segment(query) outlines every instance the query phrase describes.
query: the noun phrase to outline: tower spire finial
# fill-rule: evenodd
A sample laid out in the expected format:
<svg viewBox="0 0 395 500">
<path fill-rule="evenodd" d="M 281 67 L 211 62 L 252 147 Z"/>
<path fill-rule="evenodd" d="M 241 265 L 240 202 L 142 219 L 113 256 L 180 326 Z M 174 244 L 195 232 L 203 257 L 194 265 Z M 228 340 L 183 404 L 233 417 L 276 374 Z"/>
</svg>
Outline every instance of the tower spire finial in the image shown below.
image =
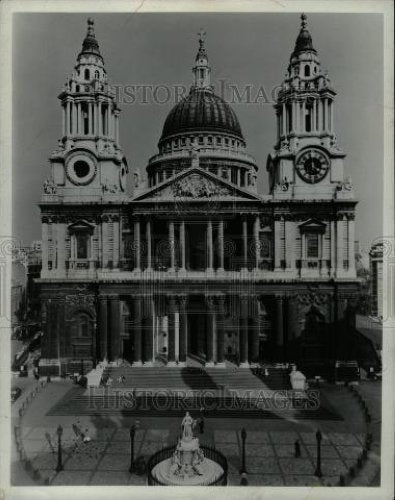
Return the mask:
<svg viewBox="0 0 395 500">
<path fill-rule="evenodd" d="M 307 15 L 304 13 L 302 13 L 301 16 L 301 27 L 302 29 L 306 29 L 307 25 Z"/>
<path fill-rule="evenodd" d="M 101 57 L 99 49 L 99 45 L 96 39 L 94 28 L 94 20 L 90 17 L 88 17 L 87 22 L 87 33 L 85 38 L 83 42 L 82 49 L 81 53 L 93 53 Z"/>
<path fill-rule="evenodd" d="M 206 32 L 201 28 L 198 34 L 199 38 L 199 42 L 200 48 L 203 48 L 205 40 Z"/>
<path fill-rule="evenodd" d="M 89 17 L 88 16 L 87 23 L 87 34 L 90 36 L 94 36 L 94 22 L 93 18 Z"/>
</svg>

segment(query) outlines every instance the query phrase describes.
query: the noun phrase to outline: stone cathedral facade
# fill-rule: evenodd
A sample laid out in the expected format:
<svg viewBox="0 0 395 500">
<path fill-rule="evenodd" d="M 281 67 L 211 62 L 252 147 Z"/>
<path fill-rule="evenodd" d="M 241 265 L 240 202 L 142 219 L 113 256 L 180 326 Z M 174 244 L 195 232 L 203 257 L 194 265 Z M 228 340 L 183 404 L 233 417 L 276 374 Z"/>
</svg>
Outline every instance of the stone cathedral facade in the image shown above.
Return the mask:
<svg viewBox="0 0 395 500">
<path fill-rule="evenodd" d="M 42 229 L 42 270 L 40 283 L 44 337 L 40 365 L 41 373 L 64 374 L 83 364 L 86 370 L 102 361 L 143 366 L 184 366 L 192 360 L 206 366 L 225 367 L 227 359 L 241 367 L 314 357 L 324 359 L 339 356 L 333 343 L 323 342 L 321 332 L 329 334 L 352 316 L 352 304 L 359 291 L 354 262 L 354 222 L 356 202 L 351 181 L 344 173 L 344 152 L 339 148 L 335 133 L 334 110 L 336 93 L 322 68 L 304 17 L 274 109 L 273 127 L 277 127 L 277 140 L 266 161 L 271 191 L 265 195 L 257 190 L 258 166 L 249 152 L 236 114 L 224 100 L 215 94 L 211 82 L 211 70 L 202 34 L 193 70 L 193 82 L 189 95 L 176 104 L 165 120 L 156 155 L 149 159 L 144 180 L 129 166 L 119 143 L 120 111 L 108 81 L 92 20 L 88 20 L 88 29 L 74 69 L 59 97 L 62 111 L 62 139 L 50 157 L 51 171 L 40 202 Z M 131 194 L 127 192 L 127 175 L 134 186 Z"/>
</svg>

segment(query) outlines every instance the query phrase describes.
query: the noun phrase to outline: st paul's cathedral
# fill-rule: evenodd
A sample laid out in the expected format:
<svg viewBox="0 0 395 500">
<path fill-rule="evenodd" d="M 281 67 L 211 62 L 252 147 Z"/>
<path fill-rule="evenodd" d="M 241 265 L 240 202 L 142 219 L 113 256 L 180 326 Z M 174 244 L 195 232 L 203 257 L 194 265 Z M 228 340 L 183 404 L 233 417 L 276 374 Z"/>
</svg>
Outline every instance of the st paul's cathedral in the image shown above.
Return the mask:
<svg viewBox="0 0 395 500">
<path fill-rule="evenodd" d="M 164 122 L 156 153 L 149 160 L 143 177 L 129 165 L 119 144 L 120 110 L 109 81 L 91 18 L 73 71 L 59 96 L 62 113 L 62 136 L 50 159 L 51 170 L 40 201 L 42 232 L 42 270 L 39 282 L 42 308 L 43 342 L 40 366 L 41 374 L 66 374 L 83 364 L 87 371 L 99 363 L 183 367 L 193 363 L 220 369 L 230 363 L 242 368 L 287 361 L 345 359 L 346 325 L 352 325 L 354 304 L 359 288 L 354 259 L 354 220 L 356 203 L 352 183 L 344 170 L 345 153 L 338 147 L 334 119 L 336 93 L 327 74 L 323 71 L 304 16 L 274 108 L 273 123 L 278 135 L 266 162 L 270 193 L 260 193 L 257 184 L 258 168 L 262 169 L 248 152 L 247 143 L 234 110 L 214 92 L 205 41 L 201 33 L 189 94 L 174 106 Z M 133 186 L 130 194 L 127 189 L 127 178 Z"/>
</svg>

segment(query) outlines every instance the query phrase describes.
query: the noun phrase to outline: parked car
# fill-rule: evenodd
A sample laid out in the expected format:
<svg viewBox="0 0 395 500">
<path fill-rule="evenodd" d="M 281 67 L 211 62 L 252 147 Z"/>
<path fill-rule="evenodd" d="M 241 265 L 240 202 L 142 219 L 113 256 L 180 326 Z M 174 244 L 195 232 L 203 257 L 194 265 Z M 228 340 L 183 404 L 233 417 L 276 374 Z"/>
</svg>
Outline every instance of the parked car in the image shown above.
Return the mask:
<svg viewBox="0 0 395 500">
<path fill-rule="evenodd" d="M 16 401 L 20 396 L 22 392 L 21 388 L 17 387 L 13 387 L 11 391 L 11 401 L 12 403 Z"/>
</svg>

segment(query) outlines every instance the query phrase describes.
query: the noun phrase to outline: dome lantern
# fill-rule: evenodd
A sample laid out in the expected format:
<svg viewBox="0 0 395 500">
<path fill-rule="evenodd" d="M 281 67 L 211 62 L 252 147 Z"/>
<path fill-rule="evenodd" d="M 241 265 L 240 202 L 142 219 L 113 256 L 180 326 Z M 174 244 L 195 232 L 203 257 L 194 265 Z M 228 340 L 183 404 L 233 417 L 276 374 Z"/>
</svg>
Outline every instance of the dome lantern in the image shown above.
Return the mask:
<svg viewBox="0 0 395 500">
<path fill-rule="evenodd" d="M 193 69 L 194 77 L 194 87 L 198 89 L 211 89 L 210 80 L 211 69 L 209 65 L 208 60 L 207 53 L 204 45 L 206 32 L 201 29 L 199 33 L 199 48 L 196 57 L 195 61 L 196 63 Z"/>
</svg>

